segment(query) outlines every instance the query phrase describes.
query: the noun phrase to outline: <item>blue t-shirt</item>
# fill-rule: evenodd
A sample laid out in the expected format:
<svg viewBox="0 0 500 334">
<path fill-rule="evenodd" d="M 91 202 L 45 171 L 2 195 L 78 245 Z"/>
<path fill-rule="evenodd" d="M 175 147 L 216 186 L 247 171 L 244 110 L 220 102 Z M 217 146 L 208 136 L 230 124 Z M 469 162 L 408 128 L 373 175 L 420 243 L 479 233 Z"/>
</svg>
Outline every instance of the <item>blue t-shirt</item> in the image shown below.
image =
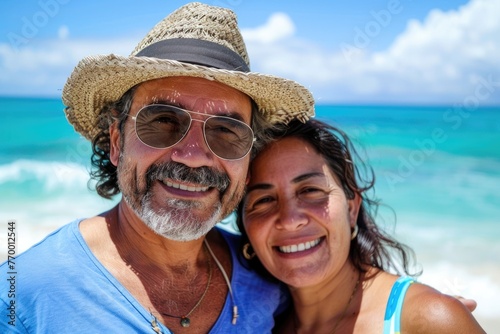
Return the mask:
<svg viewBox="0 0 500 334">
<path fill-rule="evenodd" d="M 90 251 L 78 228 L 80 219 L 56 230 L 42 241 L 15 258 L 15 274 L 9 274 L 10 270 L 6 262 L 0 266 L 1 283 L 0 288 L 0 333 L 155 333 L 152 324 L 154 318 L 107 270 Z M 242 266 L 237 255 L 239 237 L 219 228 L 231 251 L 233 268 L 231 282 L 235 302 L 238 307 L 239 316 L 236 325 L 232 325 L 232 309 L 233 305 L 229 292 L 221 314 L 209 333 L 269 333 L 274 325 L 273 317 L 283 310 L 288 301 L 286 287 L 263 279 L 254 272 Z M 165 333 L 172 333 L 158 321 L 157 326 Z"/>
</svg>

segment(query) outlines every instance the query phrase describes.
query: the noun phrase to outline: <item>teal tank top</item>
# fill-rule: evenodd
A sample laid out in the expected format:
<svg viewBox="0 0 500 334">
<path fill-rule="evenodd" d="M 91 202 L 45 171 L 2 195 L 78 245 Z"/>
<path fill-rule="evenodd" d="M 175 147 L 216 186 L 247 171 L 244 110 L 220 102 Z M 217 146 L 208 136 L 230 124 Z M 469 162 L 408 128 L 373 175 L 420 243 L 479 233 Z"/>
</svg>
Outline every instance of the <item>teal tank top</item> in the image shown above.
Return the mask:
<svg viewBox="0 0 500 334">
<path fill-rule="evenodd" d="M 384 319 L 384 334 L 400 334 L 400 330 L 401 314 L 403 304 L 406 292 L 410 285 L 414 282 L 413 278 L 409 277 L 400 277 L 394 284 L 391 291 L 386 308 Z"/>
</svg>

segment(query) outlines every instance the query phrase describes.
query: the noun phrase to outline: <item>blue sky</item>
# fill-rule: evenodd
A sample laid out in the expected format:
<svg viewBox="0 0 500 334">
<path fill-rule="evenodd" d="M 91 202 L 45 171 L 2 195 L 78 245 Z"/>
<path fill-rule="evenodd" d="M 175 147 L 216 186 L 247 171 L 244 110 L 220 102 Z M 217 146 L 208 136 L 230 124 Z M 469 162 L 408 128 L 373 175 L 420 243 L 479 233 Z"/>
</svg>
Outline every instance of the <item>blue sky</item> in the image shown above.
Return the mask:
<svg viewBox="0 0 500 334">
<path fill-rule="evenodd" d="M 438 1 L 396 0 L 318 1 L 213 0 L 205 3 L 231 8 L 236 12 L 250 57 L 252 70 L 277 75 L 295 80 L 310 88 L 319 103 L 371 104 L 461 104 L 473 99 L 484 105 L 500 104 L 500 0 L 454 0 Z M 67 0 L 2 0 L 0 6 L 0 95 L 45 96 L 59 96 L 66 79 L 78 61 L 87 55 L 112 53 L 127 55 L 155 23 L 188 1 L 144 0 L 98 1 Z"/>
</svg>

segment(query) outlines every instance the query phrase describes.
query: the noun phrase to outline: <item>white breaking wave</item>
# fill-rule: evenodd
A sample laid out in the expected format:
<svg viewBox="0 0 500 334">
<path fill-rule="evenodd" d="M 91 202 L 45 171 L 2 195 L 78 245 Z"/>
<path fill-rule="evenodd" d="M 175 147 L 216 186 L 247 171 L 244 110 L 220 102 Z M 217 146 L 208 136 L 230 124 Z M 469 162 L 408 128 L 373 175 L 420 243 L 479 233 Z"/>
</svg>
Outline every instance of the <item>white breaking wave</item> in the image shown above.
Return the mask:
<svg viewBox="0 0 500 334">
<path fill-rule="evenodd" d="M 55 190 L 61 187 L 65 188 L 77 185 L 82 185 L 86 186 L 89 179 L 89 174 L 87 169 L 82 165 L 71 163 L 55 162 L 51 161 L 21 160 L 17 160 L 9 164 L 0 165 L 0 186 L 9 183 L 21 183 L 27 180 L 36 180 L 48 190 Z"/>
<path fill-rule="evenodd" d="M 17 232 L 17 251 L 20 253 L 42 239 L 53 230 L 78 218 L 91 217 L 109 209 L 116 204 L 116 199 L 111 201 L 99 197 L 94 190 L 88 189 L 89 173 L 85 166 L 73 163 L 67 163 L 48 161 L 26 160 L 18 160 L 0 166 L 0 229 L 6 230 L 7 221 L 15 221 Z M 5 233 L 0 233 L 0 244 L 4 244 Z M 5 250 L 0 250 L 1 255 Z"/>
</svg>

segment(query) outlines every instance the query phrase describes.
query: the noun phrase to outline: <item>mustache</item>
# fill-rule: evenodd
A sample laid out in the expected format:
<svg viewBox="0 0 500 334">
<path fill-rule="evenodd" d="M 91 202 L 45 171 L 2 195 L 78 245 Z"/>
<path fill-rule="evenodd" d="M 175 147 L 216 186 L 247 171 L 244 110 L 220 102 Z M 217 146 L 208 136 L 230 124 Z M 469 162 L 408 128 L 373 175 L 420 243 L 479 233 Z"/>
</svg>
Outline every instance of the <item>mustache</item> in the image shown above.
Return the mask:
<svg viewBox="0 0 500 334">
<path fill-rule="evenodd" d="M 222 192 L 224 192 L 229 186 L 230 180 L 227 174 L 205 166 L 202 167 L 192 168 L 180 163 L 170 161 L 165 163 L 151 165 L 146 172 L 146 180 L 148 189 L 151 187 L 152 183 L 158 180 L 162 180 L 167 178 L 178 181 L 182 181 L 188 183 L 194 183 L 203 186 L 215 188 Z"/>
</svg>

